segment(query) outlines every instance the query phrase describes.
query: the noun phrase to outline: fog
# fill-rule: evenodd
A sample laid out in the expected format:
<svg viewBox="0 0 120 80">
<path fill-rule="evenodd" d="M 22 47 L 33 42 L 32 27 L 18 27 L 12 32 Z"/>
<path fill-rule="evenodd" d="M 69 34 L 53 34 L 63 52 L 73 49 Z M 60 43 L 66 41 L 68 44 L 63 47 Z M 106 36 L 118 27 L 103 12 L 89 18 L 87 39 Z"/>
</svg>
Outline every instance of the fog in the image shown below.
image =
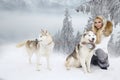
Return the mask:
<svg viewBox="0 0 120 80">
<path fill-rule="evenodd" d="M 66 7 L 69 8 L 70 11 L 69 11 L 72 18 L 72 22 L 75 34 L 77 31 L 75 30 L 83 30 L 84 27 L 87 23 L 87 19 L 89 15 L 80 13 L 78 13 L 75 11 L 75 7 L 76 7 L 80 4 L 84 2 L 83 0 L 72 0 L 74 1 L 68 0 L 32 0 L 1 0 L 0 3 L 0 44 L 3 44 L 9 42 L 13 42 L 20 41 L 28 39 L 34 39 L 38 37 L 41 29 L 45 29 L 48 30 L 53 36 L 59 29 L 60 31 L 63 25 L 64 13 Z"/>
<path fill-rule="evenodd" d="M 63 25 L 63 20 L 65 16 L 64 15 L 64 10 L 65 9 L 61 10 L 61 13 L 59 10 L 54 11 L 42 12 L 30 12 L 14 11 L 0 11 L 0 43 L 12 42 L 17 41 L 21 41 L 26 39 L 30 39 L 34 38 L 32 39 L 38 38 L 41 29 L 45 29 L 48 30 L 53 36 L 59 29 L 60 31 Z M 87 19 L 89 15 L 80 13 L 78 13 L 74 10 L 71 10 L 69 11 L 72 18 L 72 25 L 74 29 L 74 32 L 80 31 L 84 29 L 84 28 L 87 23 Z"/>
</svg>

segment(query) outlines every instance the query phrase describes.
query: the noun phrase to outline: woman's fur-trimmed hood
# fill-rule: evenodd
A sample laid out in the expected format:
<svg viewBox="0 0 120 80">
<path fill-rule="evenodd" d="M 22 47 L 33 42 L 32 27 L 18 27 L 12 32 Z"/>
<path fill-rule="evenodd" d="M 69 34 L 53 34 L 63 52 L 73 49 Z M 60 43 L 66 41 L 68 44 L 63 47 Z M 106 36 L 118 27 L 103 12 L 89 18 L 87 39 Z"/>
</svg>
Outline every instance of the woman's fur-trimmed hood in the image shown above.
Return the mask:
<svg viewBox="0 0 120 80">
<path fill-rule="evenodd" d="M 102 29 L 101 27 L 99 30 L 94 26 L 94 22 L 92 26 L 92 31 L 96 34 L 97 38 L 96 42 L 97 44 L 101 42 L 101 36 L 102 34 L 107 37 L 112 33 L 113 29 L 113 25 L 111 21 L 105 20 L 102 16 L 98 16 L 93 20 L 97 19 L 101 19 L 103 23 Z"/>
</svg>

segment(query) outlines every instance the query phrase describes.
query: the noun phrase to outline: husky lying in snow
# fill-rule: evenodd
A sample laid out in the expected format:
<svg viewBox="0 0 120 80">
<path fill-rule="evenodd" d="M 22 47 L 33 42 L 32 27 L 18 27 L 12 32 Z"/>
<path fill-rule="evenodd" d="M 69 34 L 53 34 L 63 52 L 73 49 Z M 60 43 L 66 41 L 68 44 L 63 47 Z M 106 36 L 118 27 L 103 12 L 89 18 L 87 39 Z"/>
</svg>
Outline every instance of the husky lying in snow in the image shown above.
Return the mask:
<svg viewBox="0 0 120 80">
<path fill-rule="evenodd" d="M 27 53 L 28 53 L 29 59 L 29 63 L 31 63 L 31 58 L 34 52 L 36 54 L 36 58 L 37 70 L 41 70 L 39 68 L 40 64 L 39 66 L 40 63 L 39 60 L 42 55 L 46 57 L 47 63 L 47 67 L 50 71 L 49 60 L 50 54 L 51 54 L 53 50 L 54 44 L 52 37 L 49 32 L 45 30 L 41 30 L 41 35 L 39 37 L 39 41 L 38 39 L 34 40 L 28 40 L 24 42 L 22 42 L 18 44 L 17 45 L 18 48 L 24 46 L 25 45 Z"/>
<path fill-rule="evenodd" d="M 82 66 L 82 69 L 83 67 L 85 74 L 87 72 L 91 72 L 90 67 L 91 59 L 93 55 L 95 46 L 96 36 L 92 31 L 85 31 L 81 38 L 81 40 L 77 46 L 76 46 L 74 50 L 66 59 L 65 65 L 67 69 L 71 69 L 69 68 L 73 66 L 75 67 L 79 67 Z"/>
</svg>

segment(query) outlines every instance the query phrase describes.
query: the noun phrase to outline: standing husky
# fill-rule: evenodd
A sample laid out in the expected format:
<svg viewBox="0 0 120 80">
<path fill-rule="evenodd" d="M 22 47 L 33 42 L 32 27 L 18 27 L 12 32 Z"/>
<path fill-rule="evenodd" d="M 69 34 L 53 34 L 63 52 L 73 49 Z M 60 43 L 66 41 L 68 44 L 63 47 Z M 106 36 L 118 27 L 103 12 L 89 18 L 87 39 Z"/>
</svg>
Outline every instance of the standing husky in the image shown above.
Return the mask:
<svg viewBox="0 0 120 80">
<path fill-rule="evenodd" d="M 80 63 L 85 73 L 87 72 L 91 72 L 90 67 L 91 59 L 94 53 L 95 44 L 96 40 L 96 35 L 91 31 L 87 31 L 86 33 L 85 31 L 81 38 L 80 45 L 80 49 L 79 53 L 80 57 Z"/>
<path fill-rule="evenodd" d="M 50 71 L 49 60 L 50 54 L 51 54 L 53 50 L 54 44 L 52 37 L 49 32 L 45 30 L 41 30 L 41 35 L 39 36 L 39 40 L 35 39 L 37 40 L 28 40 L 24 42 L 18 44 L 17 46 L 18 48 L 24 46 L 25 45 L 27 53 L 28 53 L 29 59 L 29 63 L 31 63 L 31 58 L 34 52 L 36 55 L 36 61 L 37 67 L 36 65 L 38 72 L 40 69 L 39 68 L 39 64 L 40 64 L 39 60 L 42 55 L 46 57 L 47 63 L 47 67 Z"/>
</svg>

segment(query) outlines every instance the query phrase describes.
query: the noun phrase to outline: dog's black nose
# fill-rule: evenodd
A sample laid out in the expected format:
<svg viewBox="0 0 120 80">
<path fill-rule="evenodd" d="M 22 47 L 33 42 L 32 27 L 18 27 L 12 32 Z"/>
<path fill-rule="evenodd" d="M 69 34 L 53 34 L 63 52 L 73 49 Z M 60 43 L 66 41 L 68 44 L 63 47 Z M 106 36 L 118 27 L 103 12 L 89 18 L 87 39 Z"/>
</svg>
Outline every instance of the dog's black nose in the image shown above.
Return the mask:
<svg viewBox="0 0 120 80">
<path fill-rule="evenodd" d="M 92 42 L 93 41 L 96 39 L 92 38 Z"/>
</svg>

